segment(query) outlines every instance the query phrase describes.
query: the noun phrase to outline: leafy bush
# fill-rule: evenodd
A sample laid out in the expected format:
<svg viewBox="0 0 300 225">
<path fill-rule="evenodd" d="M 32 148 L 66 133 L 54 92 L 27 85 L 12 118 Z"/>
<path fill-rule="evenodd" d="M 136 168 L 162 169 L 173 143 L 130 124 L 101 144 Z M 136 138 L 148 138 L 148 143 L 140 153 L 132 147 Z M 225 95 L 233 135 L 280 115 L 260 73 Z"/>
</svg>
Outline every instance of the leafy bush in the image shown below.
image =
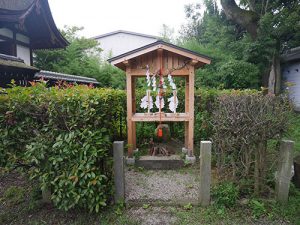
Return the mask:
<svg viewBox="0 0 300 225">
<path fill-rule="evenodd" d="M 218 206 L 233 207 L 236 203 L 237 200 L 239 196 L 239 190 L 237 186 L 232 182 L 224 182 L 214 187 L 212 191 L 212 196 L 215 202 Z"/>
<path fill-rule="evenodd" d="M 259 71 L 256 65 L 247 62 L 236 60 L 230 60 L 219 67 L 217 76 L 216 77 L 223 85 L 224 88 L 233 88 L 235 89 L 252 87 L 250 88 L 258 88 L 259 80 Z"/>
<path fill-rule="evenodd" d="M 253 198 L 250 202 L 250 208 L 252 209 L 252 213 L 255 218 L 259 218 L 261 216 L 266 213 L 267 210 L 266 209 L 264 203 L 258 200 L 254 199 Z"/>
<path fill-rule="evenodd" d="M 279 140 L 287 129 L 289 124 L 289 118 L 291 111 L 291 105 L 286 96 L 278 96 L 264 95 L 256 93 L 248 95 L 242 95 L 233 92 L 229 95 L 223 95 L 218 98 L 217 105 L 212 117 L 213 129 L 214 133 L 213 138 L 216 153 L 218 160 L 217 166 L 220 173 L 225 177 L 229 175 L 235 180 L 254 178 L 254 190 L 255 194 L 259 194 L 264 189 L 267 172 L 267 141 L 273 139 Z"/>
<path fill-rule="evenodd" d="M 8 95 L 1 98 L 0 131 L 0 154 L 2 159 L 1 164 L 7 166 L 21 166 L 29 169 L 30 176 L 39 180 L 42 189 L 50 188 L 52 192 L 52 201 L 60 208 L 66 210 L 76 207 L 86 208 L 92 211 L 99 211 L 101 207 L 105 206 L 112 196 L 112 186 L 111 143 L 118 135 L 120 121 L 115 119 L 125 112 L 124 106 L 125 92 L 108 89 L 93 89 L 83 86 L 78 86 L 66 89 L 48 88 L 38 82 L 34 87 L 26 88 L 16 87 L 7 90 Z"/>
</svg>

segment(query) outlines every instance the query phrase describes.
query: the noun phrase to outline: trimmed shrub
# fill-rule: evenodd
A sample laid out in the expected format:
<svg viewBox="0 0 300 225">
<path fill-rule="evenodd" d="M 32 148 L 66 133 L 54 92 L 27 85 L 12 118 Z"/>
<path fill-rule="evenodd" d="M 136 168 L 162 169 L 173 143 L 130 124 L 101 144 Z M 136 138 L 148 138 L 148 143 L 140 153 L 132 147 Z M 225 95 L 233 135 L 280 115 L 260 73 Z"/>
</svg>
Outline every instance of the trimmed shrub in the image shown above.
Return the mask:
<svg viewBox="0 0 300 225">
<path fill-rule="evenodd" d="M 77 86 L 66 89 L 52 88 L 46 88 L 42 83 L 38 83 L 33 87 L 27 88 L 15 87 L 11 89 L 7 89 L 8 95 L 1 98 L 0 117 L 0 152 L 1 164 L 7 166 L 21 166 L 29 169 L 30 177 L 39 179 L 42 189 L 50 188 L 52 192 L 52 199 L 57 207 L 66 210 L 76 207 L 84 208 L 97 212 L 108 203 L 112 195 L 112 159 L 111 149 L 112 143 L 120 124 L 115 118 L 125 112 L 124 106 L 126 97 L 124 92 L 110 89 L 92 89 L 85 86 Z"/>
<path fill-rule="evenodd" d="M 218 98 L 216 106 L 212 116 L 214 149 L 217 157 L 217 165 L 220 175 L 226 178 L 230 177 L 235 181 L 239 182 L 241 179 L 246 180 L 253 179 L 254 193 L 257 195 L 264 191 L 269 168 L 268 163 L 268 153 L 267 142 L 273 139 L 280 140 L 288 128 L 290 115 L 292 110 L 291 104 L 286 96 L 263 95 L 258 93 L 247 95 L 240 95 L 240 93 L 231 92 L 231 94 L 223 95 Z M 277 149 L 272 149 L 272 152 L 276 152 Z"/>
</svg>

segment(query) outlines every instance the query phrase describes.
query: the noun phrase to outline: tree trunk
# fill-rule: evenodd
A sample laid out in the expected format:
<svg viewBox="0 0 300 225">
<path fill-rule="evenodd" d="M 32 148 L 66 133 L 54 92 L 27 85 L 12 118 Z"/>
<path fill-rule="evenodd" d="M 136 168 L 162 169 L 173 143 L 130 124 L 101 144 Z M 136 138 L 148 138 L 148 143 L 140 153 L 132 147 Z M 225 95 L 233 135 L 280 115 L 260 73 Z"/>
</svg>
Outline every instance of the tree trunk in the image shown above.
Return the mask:
<svg viewBox="0 0 300 225">
<path fill-rule="evenodd" d="M 268 83 L 269 90 L 269 94 L 274 94 L 278 95 L 281 91 L 281 72 L 280 63 L 280 59 L 278 54 L 274 54 L 272 59 L 272 63 Z"/>
<path fill-rule="evenodd" d="M 251 36 L 253 40 L 255 40 L 257 36 L 257 35 L 259 16 L 255 11 L 251 11 L 243 9 L 242 9 L 236 4 L 235 0 L 221 0 L 221 4 L 228 19 L 232 20 L 246 29 L 247 31 Z"/>
</svg>

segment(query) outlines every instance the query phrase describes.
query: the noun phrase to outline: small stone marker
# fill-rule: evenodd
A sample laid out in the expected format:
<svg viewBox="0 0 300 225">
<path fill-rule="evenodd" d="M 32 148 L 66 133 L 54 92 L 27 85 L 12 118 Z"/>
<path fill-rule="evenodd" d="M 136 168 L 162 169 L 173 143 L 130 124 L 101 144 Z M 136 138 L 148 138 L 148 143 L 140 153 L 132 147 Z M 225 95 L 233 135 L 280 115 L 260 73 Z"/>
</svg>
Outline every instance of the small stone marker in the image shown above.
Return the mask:
<svg viewBox="0 0 300 225">
<path fill-rule="evenodd" d="M 211 154 L 212 142 L 210 141 L 201 141 L 200 146 L 200 178 L 199 197 L 199 201 L 201 206 L 208 206 L 210 203 L 210 197 L 211 177 Z"/>
<path fill-rule="evenodd" d="M 125 183 L 124 164 L 124 142 L 122 141 L 115 141 L 113 144 L 113 151 L 114 169 L 114 173 L 115 191 L 115 195 L 114 197 L 115 203 L 118 203 L 125 200 Z"/>
<path fill-rule="evenodd" d="M 277 200 L 281 203 L 286 203 L 288 200 L 288 196 L 290 183 L 292 175 L 292 171 L 293 155 L 294 142 L 289 140 L 282 140 L 281 143 L 280 148 L 280 152 L 278 166 L 278 170 L 276 180 L 276 196 Z"/>
</svg>

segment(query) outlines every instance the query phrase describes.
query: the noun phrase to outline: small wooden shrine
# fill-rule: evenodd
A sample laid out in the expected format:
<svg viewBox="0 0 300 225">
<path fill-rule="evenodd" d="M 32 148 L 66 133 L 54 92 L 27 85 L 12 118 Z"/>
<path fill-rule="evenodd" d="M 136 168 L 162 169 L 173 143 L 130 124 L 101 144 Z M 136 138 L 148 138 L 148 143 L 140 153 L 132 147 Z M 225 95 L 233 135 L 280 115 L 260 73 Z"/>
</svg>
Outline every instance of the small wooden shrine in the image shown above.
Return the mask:
<svg viewBox="0 0 300 225">
<path fill-rule="evenodd" d="M 185 147 L 188 151 L 188 156 L 193 157 L 194 123 L 194 91 L 195 69 L 199 68 L 211 62 L 210 58 L 206 56 L 177 46 L 163 41 L 158 41 L 153 43 L 112 58 L 107 61 L 126 72 L 127 92 L 127 117 L 128 139 L 128 157 L 133 158 L 133 152 L 136 148 L 136 122 L 184 122 L 185 126 Z M 184 112 L 176 113 L 176 107 L 172 108 L 172 112 L 166 113 L 161 110 L 162 98 L 161 91 L 164 85 L 164 78 L 168 79 L 171 86 L 175 86 L 172 77 L 180 76 L 185 78 L 185 97 L 184 102 L 185 108 Z M 145 77 L 150 84 L 153 80 L 153 85 L 148 84 L 149 88 L 144 98 L 147 103 L 146 109 L 148 109 L 146 113 L 137 113 L 137 102 L 135 94 L 135 85 L 137 77 Z M 153 102 L 151 94 L 155 95 L 157 91 L 158 110 L 158 112 L 151 112 Z M 173 88 L 173 106 L 177 104 L 176 88 Z M 157 89 L 155 78 L 158 78 L 158 87 Z M 154 90 L 150 90 L 150 86 L 154 86 Z"/>
</svg>

